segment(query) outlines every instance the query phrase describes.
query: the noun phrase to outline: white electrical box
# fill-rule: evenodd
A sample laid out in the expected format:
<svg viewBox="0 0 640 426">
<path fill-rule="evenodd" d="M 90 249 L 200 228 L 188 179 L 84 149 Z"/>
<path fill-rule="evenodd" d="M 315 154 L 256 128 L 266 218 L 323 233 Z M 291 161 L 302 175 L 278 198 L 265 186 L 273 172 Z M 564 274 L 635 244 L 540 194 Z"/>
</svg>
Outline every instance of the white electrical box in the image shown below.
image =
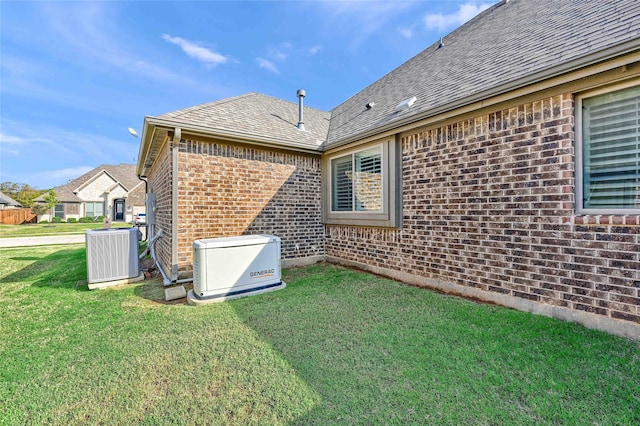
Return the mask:
<svg viewBox="0 0 640 426">
<path fill-rule="evenodd" d="M 199 300 L 226 299 L 233 297 L 238 297 L 283 288 L 284 284 L 281 279 L 281 241 L 279 237 L 271 235 L 250 235 L 246 236 L 217 238 L 197 240 L 193 242 L 193 292 L 192 296 Z"/>
<path fill-rule="evenodd" d="M 112 228 L 110 229 L 103 229 L 87 230 L 85 234 L 88 280 L 89 284 L 139 277 L 140 274 L 139 249 L 140 234 L 137 228 L 128 228 L 118 229 Z"/>
</svg>

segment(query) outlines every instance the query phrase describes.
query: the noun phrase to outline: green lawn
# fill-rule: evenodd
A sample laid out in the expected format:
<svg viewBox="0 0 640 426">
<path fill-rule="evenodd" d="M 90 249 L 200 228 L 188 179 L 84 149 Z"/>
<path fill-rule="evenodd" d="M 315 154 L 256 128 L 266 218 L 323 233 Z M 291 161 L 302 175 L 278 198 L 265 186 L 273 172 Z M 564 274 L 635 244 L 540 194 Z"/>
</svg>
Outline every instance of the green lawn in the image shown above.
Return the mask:
<svg viewBox="0 0 640 426">
<path fill-rule="evenodd" d="M 86 230 L 101 228 L 103 227 L 102 221 L 95 223 L 42 223 L 34 224 L 8 225 L 0 224 L 0 238 L 34 236 L 65 234 L 84 234 Z M 131 223 L 117 222 L 112 222 L 112 227 L 117 228 L 127 228 L 131 227 Z"/>
<path fill-rule="evenodd" d="M 359 272 L 325 264 L 285 271 L 286 290 L 201 307 L 163 303 L 163 286 L 157 281 L 98 291 L 87 291 L 83 246 L 51 247 L 0 250 L 0 424 L 303 424 L 640 424 L 640 343 L 535 315 L 447 296 Z"/>
</svg>

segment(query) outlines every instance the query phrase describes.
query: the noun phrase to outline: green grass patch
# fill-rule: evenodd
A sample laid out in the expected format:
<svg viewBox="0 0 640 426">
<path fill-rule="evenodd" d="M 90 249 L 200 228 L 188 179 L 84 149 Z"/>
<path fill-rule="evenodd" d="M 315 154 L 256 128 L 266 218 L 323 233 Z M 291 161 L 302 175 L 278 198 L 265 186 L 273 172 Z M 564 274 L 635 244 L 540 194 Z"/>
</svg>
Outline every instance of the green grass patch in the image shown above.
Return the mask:
<svg viewBox="0 0 640 426">
<path fill-rule="evenodd" d="M 0 238 L 35 236 L 40 236 L 62 234 L 84 234 L 86 230 L 103 228 L 103 221 L 93 223 L 43 223 L 33 224 L 11 225 L 0 225 Z M 133 225 L 129 223 L 119 222 L 112 222 L 112 228 L 129 228 Z"/>
<path fill-rule="evenodd" d="M 285 271 L 286 290 L 200 307 L 164 303 L 162 283 L 155 281 L 92 292 L 87 291 L 85 253 L 83 246 L 0 249 L 0 424 L 300 424 L 640 424 L 640 343 L 556 320 L 443 295 L 352 270 L 324 264 Z"/>
</svg>

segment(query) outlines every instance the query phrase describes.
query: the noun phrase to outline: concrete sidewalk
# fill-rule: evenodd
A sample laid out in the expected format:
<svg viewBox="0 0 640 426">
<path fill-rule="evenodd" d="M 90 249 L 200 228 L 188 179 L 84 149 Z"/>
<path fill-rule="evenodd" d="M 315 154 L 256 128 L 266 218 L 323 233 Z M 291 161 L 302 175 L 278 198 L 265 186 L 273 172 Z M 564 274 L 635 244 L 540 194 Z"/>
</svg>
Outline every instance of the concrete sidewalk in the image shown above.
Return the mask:
<svg viewBox="0 0 640 426">
<path fill-rule="evenodd" d="M 24 237 L 4 238 L 0 238 L 0 248 L 29 246 L 48 245 L 73 244 L 85 243 L 85 234 L 71 234 L 69 235 L 36 236 Z"/>
</svg>

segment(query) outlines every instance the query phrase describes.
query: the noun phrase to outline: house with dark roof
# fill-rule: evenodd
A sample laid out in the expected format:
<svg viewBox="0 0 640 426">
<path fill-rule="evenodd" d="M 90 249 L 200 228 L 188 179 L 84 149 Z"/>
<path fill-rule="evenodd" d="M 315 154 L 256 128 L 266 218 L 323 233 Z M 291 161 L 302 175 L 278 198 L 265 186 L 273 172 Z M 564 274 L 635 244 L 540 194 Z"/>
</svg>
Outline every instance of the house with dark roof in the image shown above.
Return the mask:
<svg viewBox="0 0 640 426">
<path fill-rule="evenodd" d="M 118 165 L 102 165 L 63 185 L 52 188 L 60 202 L 49 212 L 38 219 L 48 221 L 52 215 L 65 220 L 72 218 L 78 219 L 82 217 L 107 217 L 116 222 L 131 222 L 136 214 L 145 212 L 145 183 L 136 176 L 136 164 L 120 164 Z M 35 198 L 35 202 L 44 202 L 45 194 Z"/>
<path fill-rule="evenodd" d="M 20 203 L 19 203 L 15 200 L 7 195 L 1 192 L 0 193 L 0 209 L 19 208 L 21 207 Z"/>
<path fill-rule="evenodd" d="M 195 239 L 263 233 L 278 235 L 282 241 L 282 266 L 306 264 L 322 260 L 353 266 L 409 283 L 571 321 L 625 336 L 640 338 L 640 10 L 636 0 L 548 0 L 543 3 L 526 0 L 502 0 L 377 81 L 328 112 L 290 102 L 252 93 L 145 119 L 136 174 L 147 180 L 156 218 L 152 228 L 159 265 L 172 282 L 192 274 L 192 244 Z"/>
</svg>

